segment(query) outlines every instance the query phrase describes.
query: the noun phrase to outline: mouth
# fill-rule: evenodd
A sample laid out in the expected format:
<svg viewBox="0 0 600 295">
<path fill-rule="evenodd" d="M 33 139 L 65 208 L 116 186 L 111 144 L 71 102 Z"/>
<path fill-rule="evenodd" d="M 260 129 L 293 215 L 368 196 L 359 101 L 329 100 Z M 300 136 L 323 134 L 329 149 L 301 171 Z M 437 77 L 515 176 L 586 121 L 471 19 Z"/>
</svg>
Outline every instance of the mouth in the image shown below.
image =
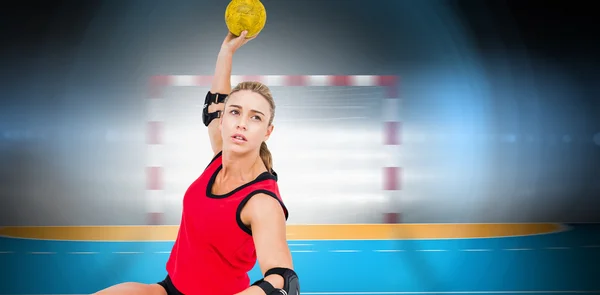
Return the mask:
<svg viewBox="0 0 600 295">
<path fill-rule="evenodd" d="M 247 140 L 243 135 L 239 134 L 235 134 L 232 136 L 232 140 L 233 139 L 236 141 L 246 142 Z"/>
</svg>

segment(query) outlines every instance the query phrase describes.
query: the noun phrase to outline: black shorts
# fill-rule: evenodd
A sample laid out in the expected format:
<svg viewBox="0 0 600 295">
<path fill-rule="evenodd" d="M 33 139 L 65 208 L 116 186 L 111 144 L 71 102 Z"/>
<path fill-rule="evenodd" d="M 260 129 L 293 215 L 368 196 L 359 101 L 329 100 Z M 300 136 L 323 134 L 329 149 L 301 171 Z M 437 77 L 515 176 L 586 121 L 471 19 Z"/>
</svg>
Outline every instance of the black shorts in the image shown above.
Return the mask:
<svg viewBox="0 0 600 295">
<path fill-rule="evenodd" d="M 185 295 L 182 293 L 178 290 L 176 288 L 173 284 L 171 280 L 169 275 L 167 275 L 165 279 L 163 281 L 156 283 L 162 286 L 166 291 L 167 295 Z"/>
</svg>

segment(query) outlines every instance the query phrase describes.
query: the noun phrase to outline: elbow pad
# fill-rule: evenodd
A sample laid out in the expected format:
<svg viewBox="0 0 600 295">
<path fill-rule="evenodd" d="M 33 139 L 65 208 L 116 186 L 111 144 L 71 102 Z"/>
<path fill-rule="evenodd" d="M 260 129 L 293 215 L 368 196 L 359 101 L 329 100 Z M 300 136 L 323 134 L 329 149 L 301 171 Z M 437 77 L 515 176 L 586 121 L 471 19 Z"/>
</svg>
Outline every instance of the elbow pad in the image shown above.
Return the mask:
<svg viewBox="0 0 600 295">
<path fill-rule="evenodd" d="M 284 285 L 283 289 L 277 289 L 273 287 L 270 283 L 262 279 L 252 284 L 258 286 L 264 291 L 266 295 L 299 295 L 300 291 L 299 280 L 297 275 L 294 270 L 286 268 L 272 268 L 265 273 L 265 277 L 274 274 L 280 275 L 284 280 Z"/>
<path fill-rule="evenodd" d="M 216 104 L 223 103 L 228 95 L 226 94 L 221 94 L 217 93 L 213 94 L 209 90 L 206 95 L 203 107 L 202 116 L 203 122 L 205 126 L 208 126 L 211 122 L 213 120 L 221 117 L 221 112 L 219 111 L 214 112 L 210 113 L 208 112 L 208 108 L 211 104 L 215 103 Z"/>
</svg>

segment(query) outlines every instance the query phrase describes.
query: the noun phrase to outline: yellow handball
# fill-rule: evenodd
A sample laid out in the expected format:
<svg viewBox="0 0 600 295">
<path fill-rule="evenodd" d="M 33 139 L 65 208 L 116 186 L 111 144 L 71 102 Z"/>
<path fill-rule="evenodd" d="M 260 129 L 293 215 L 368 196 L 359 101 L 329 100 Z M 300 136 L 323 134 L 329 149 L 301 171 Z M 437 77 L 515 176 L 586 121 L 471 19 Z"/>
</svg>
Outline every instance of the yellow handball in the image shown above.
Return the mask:
<svg viewBox="0 0 600 295">
<path fill-rule="evenodd" d="M 258 0 L 232 0 L 227 6 L 225 14 L 225 20 L 227 27 L 232 34 L 239 36 L 243 30 L 248 30 L 246 37 L 247 39 L 256 35 L 264 28 L 266 21 L 266 10 L 263 4 Z"/>
</svg>

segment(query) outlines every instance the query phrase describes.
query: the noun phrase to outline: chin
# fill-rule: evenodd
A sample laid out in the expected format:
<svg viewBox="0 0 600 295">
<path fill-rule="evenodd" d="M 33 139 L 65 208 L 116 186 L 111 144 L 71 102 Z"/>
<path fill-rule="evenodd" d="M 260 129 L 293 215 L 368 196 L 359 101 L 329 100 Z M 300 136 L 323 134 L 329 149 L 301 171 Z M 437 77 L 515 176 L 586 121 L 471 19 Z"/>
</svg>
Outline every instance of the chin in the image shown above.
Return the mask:
<svg viewBox="0 0 600 295">
<path fill-rule="evenodd" d="M 247 146 L 244 146 L 236 144 L 231 144 L 224 146 L 224 148 L 225 151 L 236 154 L 244 154 L 248 153 L 253 150 L 253 149 Z"/>
</svg>

